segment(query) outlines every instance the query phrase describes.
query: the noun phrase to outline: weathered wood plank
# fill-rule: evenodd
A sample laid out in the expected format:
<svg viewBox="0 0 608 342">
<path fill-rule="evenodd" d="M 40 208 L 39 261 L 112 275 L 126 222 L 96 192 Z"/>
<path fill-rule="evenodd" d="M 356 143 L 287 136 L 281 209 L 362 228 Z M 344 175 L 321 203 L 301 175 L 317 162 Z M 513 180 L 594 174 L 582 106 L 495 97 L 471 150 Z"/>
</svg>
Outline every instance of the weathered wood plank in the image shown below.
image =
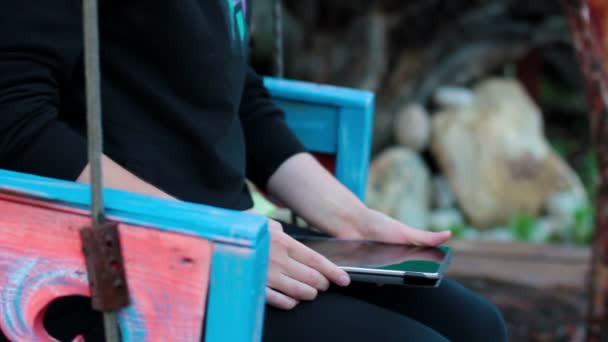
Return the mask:
<svg viewBox="0 0 608 342">
<path fill-rule="evenodd" d="M 42 323 L 45 308 L 57 297 L 72 295 L 89 295 L 86 271 L 78 232 L 81 227 L 90 224 L 90 219 L 85 215 L 27 204 L 5 199 L 0 199 L 0 302 L 1 308 L 0 325 L 7 336 L 16 341 L 52 341 L 44 331 Z M 121 330 L 125 341 L 199 341 L 204 317 L 212 250 L 211 242 L 184 235 L 136 226 L 121 224 L 119 227 L 129 289 L 132 297 L 132 305 L 120 313 Z"/>
<path fill-rule="evenodd" d="M 269 249 L 269 238 L 261 242 L 260 248 L 252 250 L 236 246 L 218 245 L 214 253 L 210 289 L 209 307 L 214 309 L 213 314 L 210 309 L 207 314 L 206 337 L 207 341 L 261 341 L 265 306 L 265 293 L 253 289 L 266 287 L 267 264 Z"/>
<path fill-rule="evenodd" d="M 104 193 L 104 201 L 107 217 L 114 220 L 136 225 L 150 226 L 158 229 L 186 234 L 208 239 L 213 241 L 252 247 L 266 235 L 266 219 L 261 216 L 192 203 L 164 199 L 123 191 L 105 188 Z M 17 193 L 26 198 L 42 199 L 51 204 L 59 204 L 64 207 L 88 211 L 90 206 L 90 189 L 88 185 L 64 181 L 3 170 L 0 170 L 0 193 Z"/>
<path fill-rule="evenodd" d="M 454 260 L 447 274 L 454 277 L 473 277 L 486 278 L 541 288 L 565 287 L 583 291 L 589 270 L 589 262 L 591 253 L 589 248 L 575 247 L 540 245 L 521 243 L 512 243 L 469 241 L 455 240 L 450 243 L 455 255 Z"/>
<path fill-rule="evenodd" d="M 336 157 L 336 177 L 360 199 L 364 201 L 367 188 L 367 180 L 371 155 L 373 120 L 373 104 L 369 104 L 367 107 L 354 109 L 350 108 L 342 108 L 340 112 L 339 130 L 338 137 L 338 149 Z"/>
</svg>

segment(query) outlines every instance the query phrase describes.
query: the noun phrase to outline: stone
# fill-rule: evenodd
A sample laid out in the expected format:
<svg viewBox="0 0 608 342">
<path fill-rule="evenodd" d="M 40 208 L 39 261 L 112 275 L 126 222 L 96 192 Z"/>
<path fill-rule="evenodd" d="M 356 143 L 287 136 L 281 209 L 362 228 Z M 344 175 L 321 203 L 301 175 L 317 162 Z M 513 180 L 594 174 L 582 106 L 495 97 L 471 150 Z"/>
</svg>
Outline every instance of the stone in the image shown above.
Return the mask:
<svg viewBox="0 0 608 342">
<path fill-rule="evenodd" d="M 569 225 L 564 225 L 564 222 L 558 219 L 549 216 L 545 216 L 538 219 L 535 229 L 532 234 L 531 238 L 531 242 L 538 243 L 545 243 L 550 242 L 552 238 L 556 237 L 561 241 L 565 241 L 567 240 Z"/>
<path fill-rule="evenodd" d="M 438 209 L 448 209 L 453 208 L 455 204 L 455 200 L 454 195 L 451 189 L 447 178 L 442 175 L 433 178 L 432 185 L 432 207 Z"/>
<path fill-rule="evenodd" d="M 395 138 L 398 144 L 405 146 L 415 151 L 420 152 L 426 150 L 430 139 L 431 127 L 431 122 L 428 111 L 420 104 L 411 104 L 406 106 L 397 114 L 394 129 Z"/>
<path fill-rule="evenodd" d="M 484 241 L 510 242 L 517 240 L 516 239 L 512 231 L 509 227 L 495 227 L 497 228 L 488 229 L 480 233 L 477 240 Z"/>
<path fill-rule="evenodd" d="M 430 173 L 422 158 L 416 152 L 404 147 L 393 147 L 384 151 L 371 163 L 369 177 L 367 193 L 367 203 L 369 207 L 380 211 L 402 222 L 414 227 L 423 229 L 427 227 L 430 202 Z"/>
<path fill-rule="evenodd" d="M 472 228 L 468 229 L 465 229 L 461 238 L 461 239 L 468 240 L 479 240 L 480 238 L 481 233 L 478 231 Z"/>
<path fill-rule="evenodd" d="M 462 213 L 457 209 L 439 209 L 431 212 L 429 216 L 428 223 L 428 228 L 431 230 L 435 230 L 439 231 L 446 230 L 450 230 L 456 226 L 460 226 L 464 225 L 464 219 Z"/>
<path fill-rule="evenodd" d="M 577 211 L 588 206 L 588 201 L 584 197 L 582 198 L 574 193 L 565 191 L 563 192 L 559 192 L 551 196 L 546 203 L 546 210 L 548 215 L 562 227 L 568 227 L 574 223 L 575 217 Z"/>
<path fill-rule="evenodd" d="M 475 95 L 470 89 L 462 87 L 442 86 L 437 89 L 434 96 L 434 101 L 436 105 L 443 109 L 456 108 L 464 108 L 471 107 L 474 103 Z"/>
<path fill-rule="evenodd" d="M 440 168 L 447 177 L 459 205 L 472 225 L 481 229 L 507 225 L 513 217 L 521 214 L 538 216 L 550 196 L 565 189 L 577 193 L 583 193 L 580 180 L 571 168 L 552 151 L 543 133 L 543 125 L 540 111 L 519 82 L 513 80 L 489 79 L 479 83 L 474 90 L 474 103 L 468 107 L 451 107 L 440 111 L 433 117 L 431 150 Z"/>
</svg>

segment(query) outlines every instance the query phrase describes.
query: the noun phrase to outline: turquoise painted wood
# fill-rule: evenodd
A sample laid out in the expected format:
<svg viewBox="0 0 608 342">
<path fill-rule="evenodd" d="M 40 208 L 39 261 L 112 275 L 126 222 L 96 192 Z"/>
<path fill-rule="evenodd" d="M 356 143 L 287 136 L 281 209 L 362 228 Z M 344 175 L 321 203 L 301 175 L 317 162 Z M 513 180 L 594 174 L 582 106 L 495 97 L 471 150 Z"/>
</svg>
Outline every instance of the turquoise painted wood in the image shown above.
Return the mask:
<svg viewBox="0 0 608 342">
<path fill-rule="evenodd" d="M 290 128 L 310 151 L 334 155 L 336 159 L 336 177 L 360 198 L 364 201 L 370 157 L 373 123 L 374 97 L 373 93 L 361 90 L 267 77 L 265 83 L 275 102 L 285 111 L 287 123 Z"/>
<path fill-rule="evenodd" d="M 166 232 L 174 232 L 192 237 L 194 239 L 205 239 L 213 243 L 209 293 L 211 293 L 206 309 L 206 341 L 257 341 L 261 339 L 267 262 L 269 246 L 266 218 L 245 213 L 215 208 L 197 204 L 165 200 L 122 191 L 104 189 L 106 212 L 109 219 L 124 223 L 146 227 Z M 90 205 L 89 186 L 80 184 L 13 172 L 0 170 L 0 193 L 16 194 L 24 198 L 32 198 L 56 205 L 60 208 L 70 208 L 86 212 Z M 121 331 L 126 341 L 141 341 L 145 333 L 144 322 L 134 316 L 134 310 L 127 309 L 120 312 Z M 144 339 L 149 342 L 156 339 Z"/>
</svg>

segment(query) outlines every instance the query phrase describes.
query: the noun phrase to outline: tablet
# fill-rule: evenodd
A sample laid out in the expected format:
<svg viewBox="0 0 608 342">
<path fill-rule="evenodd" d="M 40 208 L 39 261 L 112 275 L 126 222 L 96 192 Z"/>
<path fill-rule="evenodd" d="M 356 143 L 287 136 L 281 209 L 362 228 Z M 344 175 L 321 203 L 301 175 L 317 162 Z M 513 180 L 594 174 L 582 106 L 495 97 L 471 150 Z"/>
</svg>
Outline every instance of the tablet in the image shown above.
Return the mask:
<svg viewBox="0 0 608 342">
<path fill-rule="evenodd" d="M 356 241 L 317 237 L 296 237 L 296 239 L 327 258 L 349 274 L 352 281 L 382 284 L 395 284 L 413 286 L 438 287 L 449 264 L 452 256 L 451 250 L 448 246 L 432 247 L 421 247 L 406 245 L 389 244 L 366 241 Z"/>
</svg>

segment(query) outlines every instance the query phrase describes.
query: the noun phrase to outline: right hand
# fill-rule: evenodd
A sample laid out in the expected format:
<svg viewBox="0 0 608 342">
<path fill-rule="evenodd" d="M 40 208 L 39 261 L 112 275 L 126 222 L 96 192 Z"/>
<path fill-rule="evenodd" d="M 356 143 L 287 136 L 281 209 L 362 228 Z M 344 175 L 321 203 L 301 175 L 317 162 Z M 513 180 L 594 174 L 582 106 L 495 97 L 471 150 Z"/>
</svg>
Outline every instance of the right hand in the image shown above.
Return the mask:
<svg viewBox="0 0 608 342">
<path fill-rule="evenodd" d="M 301 301 L 309 301 L 315 299 L 319 291 L 324 291 L 328 289 L 331 282 L 341 286 L 346 286 L 351 282 L 347 273 L 339 268 L 321 255 L 297 241 L 285 233 L 280 223 L 269 219 L 269 231 L 271 235 L 271 242 L 266 293 L 267 303 L 277 308 L 287 310 L 293 309 Z"/>
</svg>

